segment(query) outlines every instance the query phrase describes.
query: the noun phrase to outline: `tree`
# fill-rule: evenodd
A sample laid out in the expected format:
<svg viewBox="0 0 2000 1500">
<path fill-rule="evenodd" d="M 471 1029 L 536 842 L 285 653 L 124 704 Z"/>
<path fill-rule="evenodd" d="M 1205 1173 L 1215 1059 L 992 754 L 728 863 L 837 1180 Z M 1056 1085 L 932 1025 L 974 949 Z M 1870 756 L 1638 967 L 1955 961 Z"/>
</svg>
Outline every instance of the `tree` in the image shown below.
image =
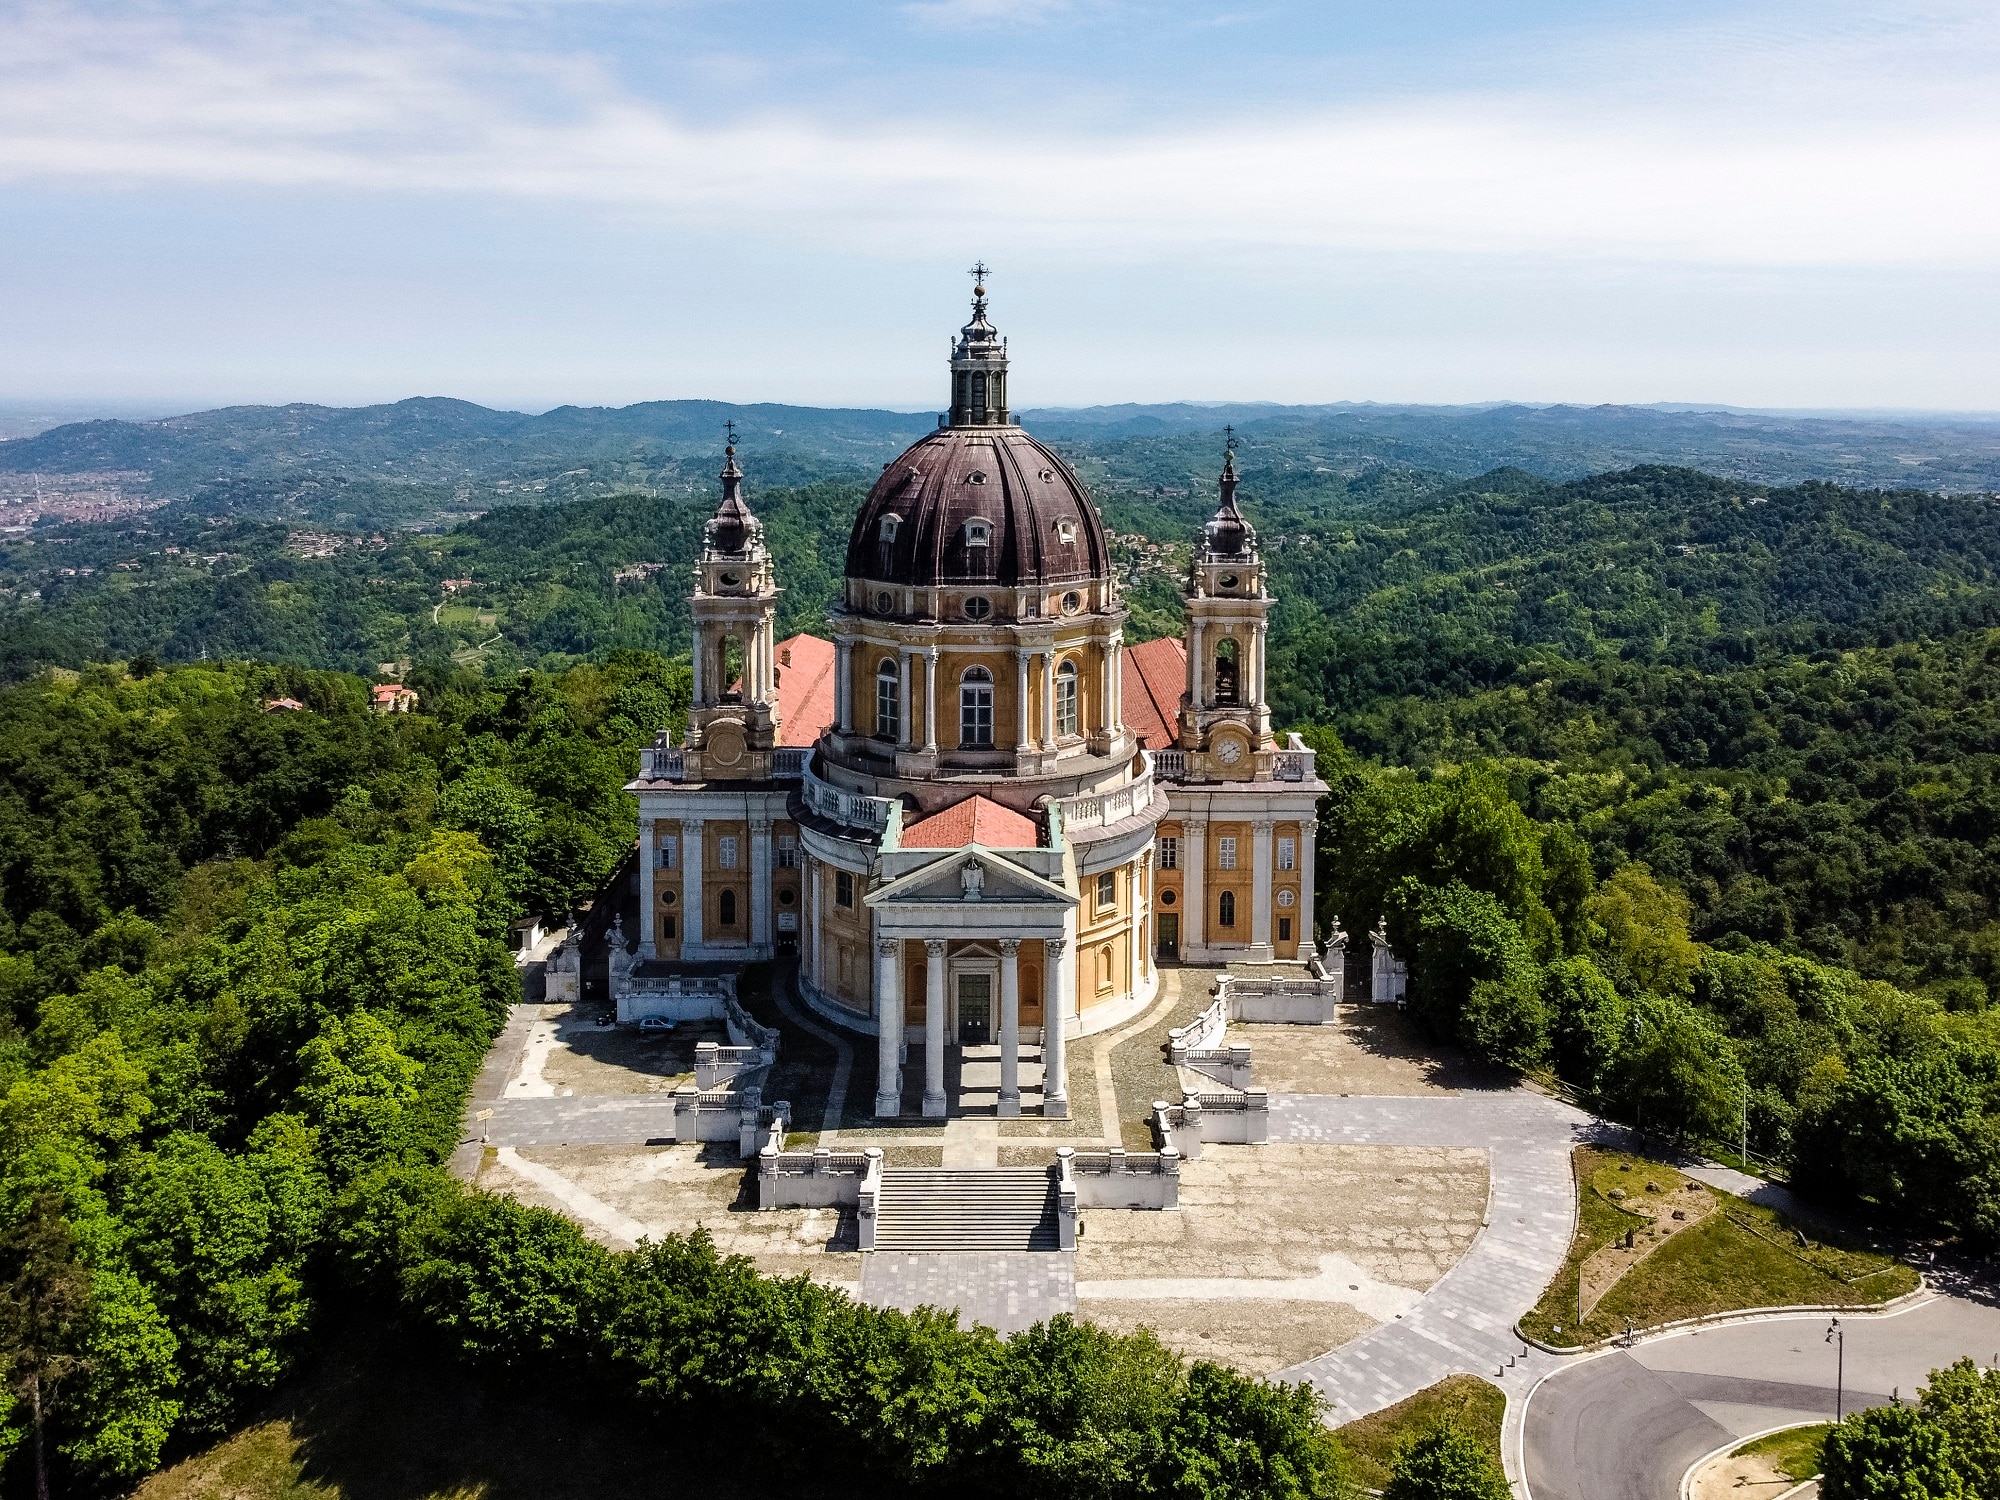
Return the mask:
<svg viewBox="0 0 2000 1500">
<path fill-rule="evenodd" d="M 1442 1423 L 1421 1434 L 1396 1454 L 1382 1500 L 1509 1500 L 1511 1493 L 1501 1469 L 1474 1436 L 1452 1423 Z"/>
<path fill-rule="evenodd" d="M 1604 931 L 1606 945 L 1644 987 L 1660 995 L 1684 998 L 1700 961 L 1700 951 L 1689 935 L 1688 922 L 1692 904 L 1677 890 L 1662 885 L 1643 864 L 1620 866 L 1585 904 L 1587 915 Z"/>
<path fill-rule="evenodd" d="M 1634 1109 L 1642 1126 L 1691 1139 L 1726 1139 L 1738 1119 L 1743 1083 L 1742 1070 L 1726 1035 L 1712 1019 L 1681 1001 L 1648 996 L 1632 1014 L 1630 1038 L 1619 1054 L 1613 1070 L 1615 1095 Z"/>
<path fill-rule="evenodd" d="M 90 1272 L 77 1260 L 74 1238 L 55 1197 L 41 1194 L 31 1201 L 26 1215 L 0 1237 L 0 1345 L 4 1348 L 11 1388 L 28 1404 L 32 1435 L 38 1500 L 49 1500 L 46 1428 L 58 1404 L 60 1388 L 81 1367 L 81 1333 L 92 1307 Z"/>
<path fill-rule="evenodd" d="M 1967 1500 L 1967 1489 L 1951 1461 L 1951 1440 L 1944 1428 L 1926 1419 L 1917 1409 L 1897 1404 L 1852 1414 L 1828 1433 L 1822 1457 L 1821 1500 Z"/>
<path fill-rule="evenodd" d="M 1952 1466 L 1963 1479 L 1970 1500 L 2000 1500 L 2000 1370 L 1981 1371 L 1968 1357 L 1942 1370 L 1933 1370 L 1919 1402 L 1920 1415 L 1947 1435 Z"/>
<path fill-rule="evenodd" d="M 1554 1060 L 1561 1076 L 1584 1089 L 1596 1090 L 1603 1084 L 1625 1039 L 1631 1007 L 1589 958 L 1578 954 L 1550 965 L 1544 973 L 1543 1002 L 1551 1018 Z"/>
<path fill-rule="evenodd" d="M 1411 1006 L 1437 1034 L 1458 1040 L 1482 1054 L 1516 1066 L 1533 1066 L 1546 1053 L 1548 1021 L 1540 996 L 1540 973 L 1523 932 L 1496 896 L 1455 880 L 1440 889 L 1410 881 L 1399 886 L 1391 896 L 1390 934 L 1398 950 L 1408 956 L 1412 977 Z"/>
</svg>

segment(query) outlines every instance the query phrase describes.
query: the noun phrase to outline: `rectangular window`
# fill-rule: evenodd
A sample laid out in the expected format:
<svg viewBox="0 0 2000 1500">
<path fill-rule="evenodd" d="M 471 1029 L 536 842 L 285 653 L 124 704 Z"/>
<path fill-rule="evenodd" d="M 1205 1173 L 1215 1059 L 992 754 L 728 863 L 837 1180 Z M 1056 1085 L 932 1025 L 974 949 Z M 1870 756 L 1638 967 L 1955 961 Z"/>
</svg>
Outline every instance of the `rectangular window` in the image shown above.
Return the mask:
<svg viewBox="0 0 2000 1500">
<path fill-rule="evenodd" d="M 675 936 L 675 918 L 671 913 L 662 915 L 659 919 L 659 937 L 670 939 Z"/>
<path fill-rule="evenodd" d="M 1281 942 L 1287 942 L 1291 940 L 1292 934 L 1292 923 L 1290 918 L 1281 916 L 1278 920 L 1278 937 Z"/>
<path fill-rule="evenodd" d="M 1117 900 L 1117 882 L 1115 872 L 1107 872 L 1100 875 L 1097 880 L 1096 903 L 1100 911 L 1115 907 Z"/>
<path fill-rule="evenodd" d="M 893 671 L 877 676 L 876 725 L 875 733 L 878 737 L 893 740 L 900 739 L 900 677 Z"/>
<path fill-rule="evenodd" d="M 1163 870 L 1178 870 L 1181 840 L 1176 835 L 1158 838 L 1158 867 Z"/>
<path fill-rule="evenodd" d="M 1217 839 L 1217 867 L 1221 870 L 1233 870 L 1237 868 L 1237 838 L 1233 836 L 1222 836 Z"/>
<path fill-rule="evenodd" d="M 1064 663 L 1064 670 L 1058 672 L 1056 687 L 1056 714 L 1058 735 L 1075 736 L 1079 733 L 1078 680 L 1073 663 Z"/>
<path fill-rule="evenodd" d="M 836 904 L 842 907 L 851 908 L 854 904 L 854 887 L 852 873 L 845 871 L 835 871 L 835 896 Z"/>
<path fill-rule="evenodd" d="M 1282 871 L 1290 871 L 1296 869 L 1295 840 L 1289 836 L 1277 840 L 1277 868 Z"/>
<path fill-rule="evenodd" d="M 961 688 L 961 746 L 967 748 L 991 748 L 994 742 L 994 727 L 993 690 L 990 682 L 967 681 Z"/>
<path fill-rule="evenodd" d="M 737 868 L 737 859 L 738 839 L 732 835 L 724 835 L 718 837 L 718 864 L 721 869 L 730 870 Z"/>
<path fill-rule="evenodd" d="M 794 836 L 784 835 L 777 839 L 776 859 L 777 867 L 781 869 L 797 869 L 799 864 L 799 853 L 797 840 Z"/>
<path fill-rule="evenodd" d="M 665 836 L 659 840 L 656 851 L 656 869 L 669 870 L 675 867 L 677 839 L 672 836 Z"/>
</svg>

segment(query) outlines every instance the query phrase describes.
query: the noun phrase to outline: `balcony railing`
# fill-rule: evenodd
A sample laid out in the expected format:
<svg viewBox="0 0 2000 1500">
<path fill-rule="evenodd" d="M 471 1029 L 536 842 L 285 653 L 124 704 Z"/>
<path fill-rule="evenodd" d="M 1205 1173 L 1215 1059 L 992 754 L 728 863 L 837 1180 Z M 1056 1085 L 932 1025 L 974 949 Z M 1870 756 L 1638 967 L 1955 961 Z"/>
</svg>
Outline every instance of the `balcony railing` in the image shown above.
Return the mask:
<svg viewBox="0 0 2000 1500">
<path fill-rule="evenodd" d="M 898 805 L 891 799 L 874 797 L 844 790 L 824 781 L 813 772 L 808 764 L 801 765 L 802 797 L 808 808 L 819 815 L 844 826 L 879 834 L 887 824 L 892 810 Z"/>
<path fill-rule="evenodd" d="M 1288 734 L 1284 748 L 1257 752 L 1252 764 L 1253 779 L 1298 783 L 1312 781 L 1316 776 L 1316 753 L 1303 745 L 1297 734 Z M 1179 782 L 1189 780 L 1192 767 L 1190 753 L 1179 749 L 1150 752 L 1155 773 L 1161 780 Z"/>
<path fill-rule="evenodd" d="M 686 779 L 685 749 L 657 744 L 642 749 L 641 780 L 682 781 Z"/>
<path fill-rule="evenodd" d="M 1132 782 L 1105 792 L 1059 800 L 1059 805 L 1064 833 L 1071 834 L 1090 829 L 1108 827 L 1144 812 L 1151 804 L 1154 794 L 1154 755 L 1146 752 L 1147 770 Z"/>
<path fill-rule="evenodd" d="M 790 778 L 801 777 L 804 773 L 811 754 L 810 747 L 779 748 L 774 752 L 773 773 L 774 778 Z"/>
</svg>

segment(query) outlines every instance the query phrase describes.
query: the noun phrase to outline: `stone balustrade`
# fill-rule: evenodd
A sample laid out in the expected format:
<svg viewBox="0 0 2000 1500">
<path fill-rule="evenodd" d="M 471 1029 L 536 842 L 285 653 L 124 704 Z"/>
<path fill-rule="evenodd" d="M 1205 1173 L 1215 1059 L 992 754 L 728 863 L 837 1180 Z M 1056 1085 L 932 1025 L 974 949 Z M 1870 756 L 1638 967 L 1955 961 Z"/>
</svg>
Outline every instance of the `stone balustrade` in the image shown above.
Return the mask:
<svg viewBox="0 0 2000 1500">
<path fill-rule="evenodd" d="M 762 1104 L 760 1090 L 754 1087 L 703 1090 L 691 1084 L 675 1089 L 675 1138 L 677 1142 L 736 1141 L 740 1157 L 749 1158 L 758 1154 L 761 1144 L 758 1131 L 778 1130 L 780 1142 L 791 1118 L 789 1101 L 777 1101 L 767 1107 Z"/>
<path fill-rule="evenodd" d="M 801 765 L 801 796 L 807 807 L 820 816 L 843 826 L 880 834 L 888 825 L 892 811 L 901 805 L 892 800 L 844 790 L 821 779 L 806 762 Z"/>
<path fill-rule="evenodd" d="M 703 1091 L 713 1090 L 736 1079 L 740 1074 L 769 1065 L 770 1060 L 759 1048 L 750 1046 L 725 1046 L 712 1042 L 701 1042 L 696 1045 L 695 1069 L 696 1087 Z"/>
<path fill-rule="evenodd" d="M 1265 1144 L 1269 1137 L 1269 1109 L 1267 1092 L 1262 1087 L 1253 1086 L 1238 1092 L 1206 1092 L 1188 1095 L 1182 1105 L 1184 1111 L 1190 1102 L 1199 1106 L 1199 1123 L 1202 1140 L 1216 1143 Z"/>
<path fill-rule="evenodd" d="M 1177 1209 L 1181 1159 L 1177 1150 L 1170 1146 L 1158 1152 L 1130 1152 L 1120 1149 L 1080 1152 L 1066 1146 L 1058 1150 L 1058 1213 L 1061 1226 L 1063 1195 L 1066 1188 L 1076 1207 L 1095 1207 L 1158 1210 Z M 1073 1239 L 1065 1243 L 1065 1248 L 1073 1248 Z"/>
<path fill-rule="evenodd" d="M 758 1209 L 860 1205 L 865 1182 L 872 1176 L 879 1183 L 883 1153 L 880 1147 L 858 1152 L 838 1152 L 822 1147 L 809 1152 L 785 1152 L 780 1144 L 767 1141 L 758 1154 Z M 872 1211 L 869 1216 L 872 1243 Z"/>
<path fill-rule="evenodd" d="M 875 1247 L 875 1238 L 883 1171 L 883 1151 L 879 1148 L 869 1148 L 863 1153 L 869 1162 L 866 1171 L 857 1188 L 857 1220 L 859 1232 L 859 1250 L 872 1251 Z M 1068 1243 L 1073 1247 L 1074 1235 Z"/>
<path fill-rule="evenodd" d="M 1093 829 L 1107 828 L 1144 813 L 1151 805 L 1156 792 L 1150 752 L 1143 752 L 1148 768 L 1130 783 L 1104 792 L 1057 800 L 1062 829 L 1068 834 L 1086 833 Z"/>
</svg>

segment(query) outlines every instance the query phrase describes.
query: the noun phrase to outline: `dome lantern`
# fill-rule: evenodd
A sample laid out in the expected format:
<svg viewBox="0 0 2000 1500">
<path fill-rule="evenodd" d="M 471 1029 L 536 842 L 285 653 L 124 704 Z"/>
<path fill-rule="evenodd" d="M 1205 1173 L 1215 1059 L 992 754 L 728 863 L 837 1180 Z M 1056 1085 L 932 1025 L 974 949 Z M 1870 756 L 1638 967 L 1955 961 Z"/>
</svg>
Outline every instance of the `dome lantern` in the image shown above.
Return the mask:
<svg viewBox="0 0 2000 1500">
<path fill-rule="evenodd" d="M 981 261 L 970 272 L 974 279 L 973 317 L 961 330 L 951 354 L 952 385 L 949 425 L 953 427 L 980 426 L 1007 426 L 1011 422 L 1007 401 L 1007 344 L 987 319 L 985 277 L 990 273 Z"/>
</svg>

